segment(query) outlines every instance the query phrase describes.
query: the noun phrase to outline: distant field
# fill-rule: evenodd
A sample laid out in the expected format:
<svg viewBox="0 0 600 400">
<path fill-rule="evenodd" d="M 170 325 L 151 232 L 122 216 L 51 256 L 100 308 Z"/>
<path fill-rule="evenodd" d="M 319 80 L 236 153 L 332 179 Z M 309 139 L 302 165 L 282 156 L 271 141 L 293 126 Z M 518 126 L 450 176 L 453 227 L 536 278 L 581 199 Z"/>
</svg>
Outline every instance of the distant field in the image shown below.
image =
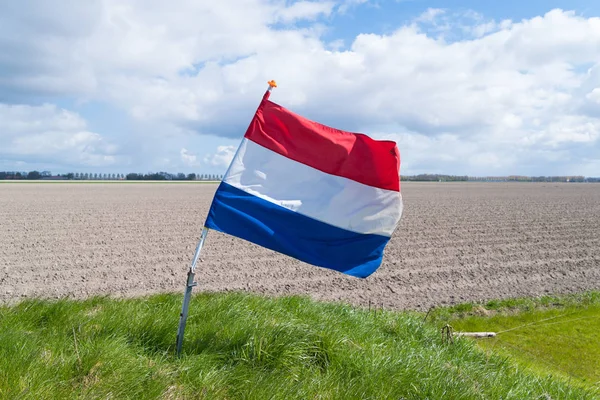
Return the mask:
<svg viewBox="0 0 600 400">
<path fill-rule="evenodd" d="M 405 207 L 403 218 L 388 247 L 382 267 L 368 279 L 361 280 L 311 266 L 229 236 L 210 231 L 198 273 L 198 291 L 244 290 L 269 294 L 307 294 L 321 300 L 344 300 L 355 304 L 426 310 L 430 306 L 488 299 L 556 293 L 570 293 L 600 288 L 600 184 L 522 183 L 405 183 L 401 184 Z M 72 296 L 80 298 L 95 294 L 127 296 L 168 291 L 182 292 L 185 278 L 216 184 L 142 182 L 117 184 L 105 182 L 69 183 L 58 182 L 0 185 L 0 303 L 34 296 L 53 297 Z"/>
</svg>

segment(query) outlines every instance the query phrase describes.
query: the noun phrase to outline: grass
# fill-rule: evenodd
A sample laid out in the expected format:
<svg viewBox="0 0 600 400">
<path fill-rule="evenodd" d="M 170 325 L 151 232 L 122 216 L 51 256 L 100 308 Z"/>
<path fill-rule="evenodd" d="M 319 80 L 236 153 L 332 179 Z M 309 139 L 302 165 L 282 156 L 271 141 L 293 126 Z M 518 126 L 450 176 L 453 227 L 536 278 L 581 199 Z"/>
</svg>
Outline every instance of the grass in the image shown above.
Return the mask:
<svg viewBox="0 0 600 400">
<path fill-rule="evenodd" d="M 592 399 L 594 392 L 546 375 L 532 372 L 502 356 L 480 352 L 471 340 L 461 339 L 451 344 L 442 342 L 439 331 L 433 324 L 422 324 L 423 314 L 385 311 L 370 312 L 347 305 L 319 303 L 303 297 L 270 298 L 241 293 L 219 294 L 200 293 L 193 296 L 182 357 L 174 357 L 174 346 L 182 295 L 159 295 L 136 299 L 112 299 L 98 297 L 83 301 L 65 300 L 27 300 L 15 305 L 0 307 L 0 398 L 20 399 L 117 398 L 304 399 L 360 399 L 383 398 L 406 399 L 524 399 Z"/>
<path fill-rule="evenodd" d="M 474 332 L 479 331 L 489 331 L 498 332 L 496 337 L 476 340 L 477 344 L 488 353 L 492 352 L 509 356 L 521 365 L 543 374 L 554 374 L 575 384 L 586 386 L 600 393 L 600 291 L 559 297 L 547 296 L 535 299 L 513 299 L 502 301 L 492 301 L 485 304 L 466 304 L 446 309 L 436 310 L 432 315 L 432 319 L 438 327 L 448 322 L 456 331 Z"/>
</svg>

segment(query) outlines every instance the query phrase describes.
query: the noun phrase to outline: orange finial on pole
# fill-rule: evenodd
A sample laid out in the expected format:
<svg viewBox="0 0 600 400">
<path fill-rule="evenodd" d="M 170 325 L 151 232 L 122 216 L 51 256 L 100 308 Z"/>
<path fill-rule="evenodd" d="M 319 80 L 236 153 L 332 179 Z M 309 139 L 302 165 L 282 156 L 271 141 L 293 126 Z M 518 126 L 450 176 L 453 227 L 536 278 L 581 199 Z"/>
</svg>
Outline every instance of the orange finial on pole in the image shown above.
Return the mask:
<svg viewBox="0 0 600 400">
<path fill-rule="evenodd" d="M 271 80 L 267 82 L 269 86 L 263 97 L 263 101 L 268 99 L 273 88 L 278 86 L 277 85 L 275 81 L 276 80 Z"/>
</svg>

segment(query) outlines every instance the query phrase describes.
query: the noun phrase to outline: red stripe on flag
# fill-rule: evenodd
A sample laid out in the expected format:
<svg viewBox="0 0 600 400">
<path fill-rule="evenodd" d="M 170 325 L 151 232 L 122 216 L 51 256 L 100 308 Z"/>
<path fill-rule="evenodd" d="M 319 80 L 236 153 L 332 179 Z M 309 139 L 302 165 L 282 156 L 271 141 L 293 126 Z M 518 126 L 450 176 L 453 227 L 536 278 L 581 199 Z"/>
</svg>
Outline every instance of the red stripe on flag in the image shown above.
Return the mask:
<svg viewBox="0 0 600 400">
<path fill-rule="evenodd" d="M 400 191 L 400 155 L 395 142 L 375 140 L 363 134 L 343 131 L 312 121 L 268 100 L 267 94 L 258 108 L 245 135 L 249 140 L 291 159 L 330 174 L 347 178 L 371 186 L 389 190 Z"/>
</svg>

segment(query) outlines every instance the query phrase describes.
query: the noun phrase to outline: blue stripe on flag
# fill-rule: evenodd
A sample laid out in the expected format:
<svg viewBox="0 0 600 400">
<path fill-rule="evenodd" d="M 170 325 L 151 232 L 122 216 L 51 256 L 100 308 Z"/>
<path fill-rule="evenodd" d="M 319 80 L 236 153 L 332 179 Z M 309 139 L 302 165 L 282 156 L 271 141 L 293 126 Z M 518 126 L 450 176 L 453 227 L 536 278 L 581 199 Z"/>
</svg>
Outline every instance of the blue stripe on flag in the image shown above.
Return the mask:
<svg viewBox="0 0 600 400">
<path fill-rule="evenodd" d="M 390 238 L 382 235 L 356 233 L 321 222 L 249 194 L 222 181 L 216 192 L 205 224 L 207 228 L 217 230 L 298 259 L 310 264 L 338 271 L 355 277 L 364 278 L 373 273 L 381 264 L 384 249 Z"/>
</svg>

